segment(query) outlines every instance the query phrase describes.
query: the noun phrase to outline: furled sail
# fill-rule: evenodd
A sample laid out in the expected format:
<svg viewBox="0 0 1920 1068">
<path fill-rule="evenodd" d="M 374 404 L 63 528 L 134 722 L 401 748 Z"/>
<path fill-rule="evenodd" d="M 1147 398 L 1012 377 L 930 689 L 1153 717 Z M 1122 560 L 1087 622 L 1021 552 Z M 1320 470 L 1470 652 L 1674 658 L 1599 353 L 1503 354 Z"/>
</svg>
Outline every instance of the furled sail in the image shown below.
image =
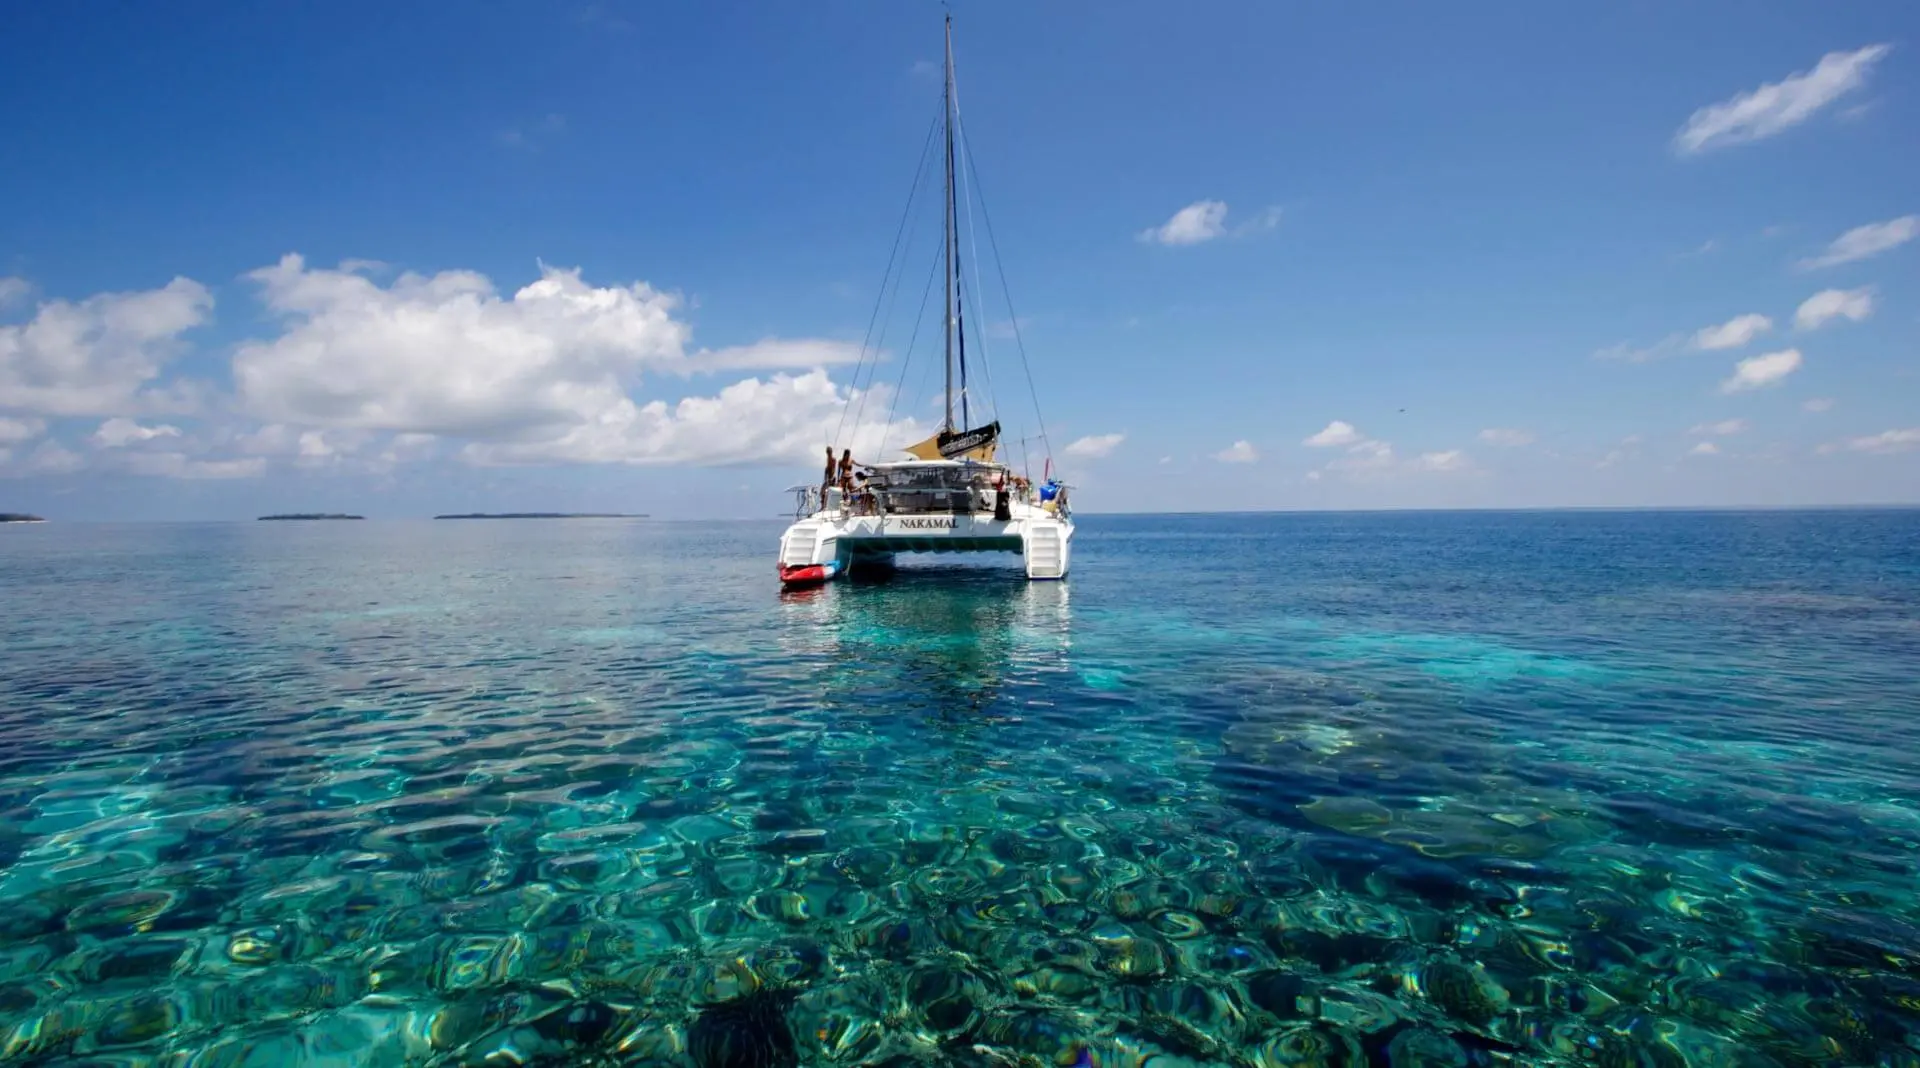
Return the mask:
<svg viewBox="0 0 1920 1068">
<path fill-rule="evenodd" d="M 996 421 L 985 426 L 963 431 L 944 430 L 918 443 L 906 447 L 906 451 L 917 459 L 926 460 L 946 459 L 953 460 L 967 459 L 977 462 L 993 462 L 1000 426 Z"/>
</svg>

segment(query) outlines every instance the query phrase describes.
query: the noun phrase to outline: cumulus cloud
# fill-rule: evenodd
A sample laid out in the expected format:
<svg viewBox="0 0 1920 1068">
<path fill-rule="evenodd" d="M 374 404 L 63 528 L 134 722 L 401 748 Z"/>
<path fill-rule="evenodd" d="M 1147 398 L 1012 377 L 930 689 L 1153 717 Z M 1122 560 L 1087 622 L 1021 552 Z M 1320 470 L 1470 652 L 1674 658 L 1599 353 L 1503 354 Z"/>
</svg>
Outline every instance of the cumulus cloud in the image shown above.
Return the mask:
<svg viewBox="0 0 1920 1068">
<path fill-rule="evenodd" d="M 15 446 L 34 439 L 45 432 L 46 424 L 44 420 L 33 418 L 0 416 L 0 447 Z"/>
<path fill-rule="evenodd" d="M 1880 454 L 1886 454 L 1910 451 L 1920 448 L 1920 427 L 1888 430 L 1876 435 L 1852 438 L 1846 443 L 1850 450 Z"/>
<path fill-rule="evenodd" d="M 1478 437 L 1482 442 L 1503 447 L 1521 447 L 1535 442 L 1535 436 L 1531 431 L 1515 428 L 1488 428 L 1480 431 Z"/>
<path fill-rule="evenodd" d="M 1795 313 L 1795 325 L 1801 330 L 1813 330 L 1836 318 L 1843 318 L 1856 322 L 1864 321 L 1871 313 L 1874 305 L 1874 291 L 1872 287 L 1864 287 L 1852 290 L 1828 289 L 1815 294 L 1801 304 Z"/>
<path fill-rule="evenodd" d="M 260 457 L 237 459 L 199 459 L 177 451 L 131 453 L 117 461 L 118 466 L 136 475 L 194 480 L 205 479 L 229 479 L 257 477 L 265 473 L 267 461 Z"/>
<path fill-rule="evenodd" d="M 1675 333 L 1649 346 L 1636 346 L 1626 341 L 1596 350 L 1592 357 L 1599 360 L 1635 363 L 1643 363 L 1674 354 L 1684 347 L 1688 340 L 1686 335 Z"/>
<path fill-rule="evenodd" d="M 229 413 L 246 419 L 198 426 L 140 419 L 142 413 L 180 410 L 203 399 L 205 384 L 162 376 L 183 332 L 207 320 L 212 301 L 203 286 L 183 278 L 160 290 L 42 304 L 30 322 L 0 328 L 0 397 L 21 415 L 4 423 L 5 434 L 31 437 L 45 429 L 37 414 L 109 416 L 89 437 L 99 469 L 175 478 L 250 478 L 278 465 L 366 467 L 455 454 L 475 464 L 606 463 L 698 465 L 806 461 L 835 433 L 849 402 L 885 412 L 891 392 L 882 386 L 862 393 L 834 384 L 825 368 L 859 359 L 858 346 L 832 340 L 770 337 L 751 344 L 690 353 L 678 298 L 643 284 L 600 286 L 585 281 L 580 271 L 541 266 L 537 280 L 505 293 L 484 276 L 466 271 L 397 275 L 361 261 L 325 270 L 291 254 L 248 275 L 278 328 L 235 348 Z M 645 400 L 641 388 L 693 374 L 742 370 L 770 372 L 677 400 Z M 851 443 L 861 457 L 886 458 L 881 445 L 915 440 L 927 433 L 917 420 L 862 427 Z M 9 448 L 13 473 L 57 473 L 78 468 L 61 445 L 24 457 Z"/>
<path fill-rule="evenodd" d="M 76 303 L 63 300 L 44 301 L 25 324 L 0 326 L 0 395 L 10 407 L 50 415 L 108 415 L 176 405 L 165 391 L 152 389 L 165 364 L 180 351 L 180 335 L 209 320 L 214 299 L 204 286 L 187 278 L 178 278 L 156 290 L 100 294 Z"/>
<path fill-rule="evenodd" d="M 1177 246 L 1199 244 L 1222 236 L 1227 232 L 1224 224 L 1228 207 L 1223 200 L 1201 200 L 1180 209 L 1165 224 L 1145 230 L 1136 236 L 1143 242 Z"/>
<path fill-rule="evenodd" d="M 1074 441 L 1064 448 L 1065 455 L 1086 458 L 1100 458 L 1108 456 L 1125 440 L 1125 435 L 1120 433 L 1086 436 Z"/>
<path fill-rule="evenodd" d="M 1195 245 L 1226 236 L 1241 237 L 1273 229 L 1278 226 L 1283 216 L 1283 210 L 1278 207 L 1267 207 L 1248 220 L 1230 229 L 1226 224 L 1228 209 L 1226 202 L 1218 200 L 1201 200 L 1180 209 L 1165 224 L 1149 228 L 1136 235 L 1141 242 L 1173 246 Z"/>
<path fill-rule="evenodd" d="M 1326 470 L 1360 474 L 1383 472 L 1394 467 L 1396 459 L 1392 445 L 1388 442 L 1363 438 L 1348 446 L 1346 455 L 1326 464 Z"/>
<path fill-rule="evenodd" d="M 0 276 L 0 308 L 5 308 L 18 301 L 22 300 L 32 291 L 32 287 L 25 279 L 12 276 Z"/>
<path fill-rule="evenodd" d="M 1317 448 L 1347 446 L 1363 440 L 1362 436 L 1353 425 L 1341 420 L 1334 420 L 1319 432 L 1302 441 L 1304 445 Z"/>
<path fill-rule="evenodd" d="M 1224 463 L 1249 463 L 1257 461 L 1259 457 L 1258 451 L 1249 441 L 1240 440 L 1221 452 L 1215 454 L 1213 458 Z"/>
<path fill-rule="evenodd" d="M 1697 425 L 1691 428 L 1689 433 L 1698 436 L 1728 436 L 1740 433 L 1746 429 L 1747 425 L 1745 420 L 1735 418 L 1712 423 L 1705 423 Z"/>
<path fill-rule="evenodd" d="M 1851 52 L 1831 52 L 1822 57 L 1813 69 L 1799 72 L 1695 111 L 1673 138 L 1673 149 L 1680 155 L 1692 155 L 1724 147 L 1766 139 L 1807 121 L 1837 100 L 1863 86 L 1873 66 L 1890 51 L 1890 44 L 1873 44 Z"/>
<path fill-rule="evenodd" d="M 587 285 L 577 271 L 543 267 L 541 278 L 503 299 L 485 276 L 465 271 L 402 275 L 387 287 L 347 271 L 308 268 L 299 255 L 288 255 L 275 265 L 251 272 L 269 309 L 283 318 L 286 328 L 278 338 L 242 344 L 233 359 L 233 374 L 241 401 L 251 412 L 271 420 L 304 425 L 457 434 L 485 440 L 510 440 L 587 425 L 619 409 L 642 368 L 683 370 L 688 328 L 673 317 L 678 301 L 643 284 L 605 288 Z"/>
<path fill-rule="evenodd" d="M 1801 403 L 1803 410 L 1814 413 L 1821 413 L 1831 410 L 1836 402 L 1830 398 L 1811 398 Z"/>
<path fill-rule="evenodd" d="M 0 472 L 8 475 L 25 477 L 70 474 L 85 467 L 85 458 L 52 440 L 42 442 L 17 463 Z"/>
<path fill-rule="evenodd" d="M 624 397 L 591 420 L 552 433 L 517 439 L 471 441 L 462 452 L 472 462 L 491 465 L 577 462 L 649 465 L 728 465 L 768 461 L 809 461 L 833 433 L 851 392 L 836 386 L 822 370 L 799 375 L 776 374 L 767 379 L 752 378 L 729 385 L 711 397 L 688 397 L 672 404 L 657 400 L 642 405 Z M 891 427 L 868 424 L 852 437 L 849 448 L 860 458 L 879 457 L 887 440 L 897 446 L 925 435 L 925 428 L 908 419 Z M 876 390 L 876 401 L 883 406 L 887 396 Z"/>
<path fill-rule="evenodd" d="M 1423 453 L 1412 463 L 1416 470 L 1443 472 L 1463 470 L 1468 466 L 1468 458 L 1462 450 L 1443 451 Z"/>
<path fill-rule="evenodd" d="M 1776 385 L 1802 366 L 1802 356 L 1798 350 L 1790 349 L 1744 359 L 1736 364 L 1734 374 L 1720 384 L 1721 393 L 1734 393 Z"/>
<path fill-rule="evenodd" d="M 1700 329 L 1693 337 L 1693 348 L 1706 351 L 1716 351 L 1743 347 L 1760 334 L 1772 329 L 1772 322 L 1767 316 L 1759 314 L 1745 314 L 1721 324 Z"/>
<path fill-rule="evenodd" d="M 1691 448 L 1690 453 L 1694 455 L 1716 455 L 1720 453 L 1719 447 L 1715 443 L 1702 441 L 1698 443 Z"/>
<path fill-rule="evenodd" d="M 1920 236 L 1920 215 L 1908 215 L 1887 221 L 1862 225 L 1845 232 L 1833 241 L 1821 255 L 1800 261 L 1799 267 L 1806 270 L 1820 269 L 1865 259 L 1893 249 Z"/>
<path fill-rule="evenodd" d="M 163 437 L 179 437 L 181 432 L 178 427 L 166 424 L 144 426 L 124 417 L 115 417 L 102 423 L 90 439 L 100 448 L 118 448 Z"/>
</svg>

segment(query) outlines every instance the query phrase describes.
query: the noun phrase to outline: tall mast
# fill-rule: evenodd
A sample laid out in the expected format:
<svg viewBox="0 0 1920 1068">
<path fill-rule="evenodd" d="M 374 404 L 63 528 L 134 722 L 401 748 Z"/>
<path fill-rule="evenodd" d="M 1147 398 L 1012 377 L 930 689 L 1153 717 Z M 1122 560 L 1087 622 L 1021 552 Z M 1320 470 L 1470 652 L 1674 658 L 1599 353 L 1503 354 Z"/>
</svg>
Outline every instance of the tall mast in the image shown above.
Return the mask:
<svg viewBox="0 0 1920 1068">
<path fill-rule="evenodd" d="M 943 117 L 946 145 L 944 214 L 946 265 L 945 344 L 945 428 L 950 432 L 955 429 L 953 403 L 954 341 L 955 315 L 955 282 L 958 270 L 955 240 L 956 211 L 954 197 L 954 145 L 952 117 L 954 80 L 951 29 L 952 17 L 948 14 L 945 21 L 945 72 Z"/>
</svg>

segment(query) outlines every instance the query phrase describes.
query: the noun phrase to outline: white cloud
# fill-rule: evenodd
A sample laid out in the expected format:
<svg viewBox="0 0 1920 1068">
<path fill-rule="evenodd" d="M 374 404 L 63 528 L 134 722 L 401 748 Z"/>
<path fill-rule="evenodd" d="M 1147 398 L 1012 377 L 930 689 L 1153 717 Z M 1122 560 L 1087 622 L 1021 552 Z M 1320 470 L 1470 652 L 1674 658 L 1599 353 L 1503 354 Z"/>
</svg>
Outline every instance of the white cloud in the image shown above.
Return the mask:
<svg viewBox="0 0 1920 1068">
<path fill-rule="evenodd" d="M 1692 344 L 1695 349 L 1714 351 L 1743 347 L 1760 334 L 1772 329 L 1772 321 L 1765 315 L 1751 313 L 1739 316 L 1725 323 L 1704 328 L 1695 333 Z"/>
<path fill-rule="evenodd" d="M 1595 465 L 1595 469 L 1604 469 L 1612 467 L 1625 460 L 1634 458 L 1638 456 L 1638 451 L 1635 447 L 1640 443 L 1641 439 L 1638 434 L 1627 436 L 1621 440 L 1618 446 L 1610 450 Z"/>
<path fill-rule="evenodd" d="M 1165 224 L 1142 231 L 1137 237 L 1143 242 L 1174 246 L 1199 244 L 1222 236 L 1226 233 L 1224 222 L 1228 208 L 1223 200 L 1201 200 L 1180 209 Z"/>
<path fill-rule="evenodd" d="M 1363 440 L 1356 428 L 1349 423 L 1335 419 L 1319 432 L 1304 440 L 1303 445 L 1317 448 L 1350 445 Z"/>
<path fill-rule="evenodd" d="M 11 276 L 0 276 L 0 308 L 4 308 L 26 297 L 32 291 L 32 287 L 25 279 Z"/>
<path fill-rule="evenodd" d="M 1326 466 L 1330 469 L 1357 471 L 1376 470 L 1392 466 L 1395 458 L 1391 443 L 1366 438 L 1350 446 L 1347 458 L 1332 461 Z"/>
<path fill-rule="evenodd" d="M 1259 460 L 1258 450 L 1248 441 L 1241 440 L 1236 442 L 1231 446 L 1214 455 L 1215 460 L 1226 463 L 1250 463 Z"/>
<path fill-rule="evenodd" d="M 77 303 L 60 300 L 42 302 L 33 318 L 24 324 L 0 326 L 0 393 L 9 407 L 56 415 L 111 415 L 135 410 L 175 406 L 163 391 L 150 390 L 168 360 L 178 352 L 180 335 L 209 320 L 214 299 L 204 286 L 187 278 L 178 278 L 157 290 L 99 294 Z"/>
<path fill-rule="evenodd" d="M 1809 119 L 1836 100 L 1861 87 L 1873 66 L 1891 50 L 1888 44 L 1875 44 L 1850 52 L 1833 52 L 1823 56 L 1812 70 L 1795 73 L 1778 82 L 1765 84 L 1721 102 L 1697 109 L 1673 138 L 1673 150 L 1682 155 L 1691 155 L 1723 147 L 1769 138 Z"/>
<path fill-rule="evenodd" d="M 1180 209 L 1165 224 L 1142 231 L 1135 236 L 1142 242 L 1174 246 L 1199 244 L 1225 236 L 1243 237 L 1277 228 L 1283 217 L 1283 209 L 1277 206 L 1266 207 L 1254 216 L 1229 230 L 1226 224 L 1228 205 L 1221 200 L 1201 200 Z"/>
<path fill-rule="evenodd" d="M 1711 442 L 1699 442 L 1689 452 L 1694 455 L 1715 455 L 1719 454 L 1720 450 L 1718 446 Z"/>
<path fill-rule="evenodd" d="M 264 457 L 208 460 L 193 458 L 179 451 L 129 453 L 117 461 L 117 465 L 136 475 L 194 480 L 209 479 L 227 479 L 257 477 L 265 472 L 268 463 Z"/>
<path fill-rule="evenodd" d="M 641 405 L 623 397 L 588 421 L 557 431 L 517 439 L 476 441 L 463 448 L 464 457 L 482 464 L 532 464 L 556 462 L 626 463 L 640 465 L 723 465 L 775 461 L 809 461 L 832 436 L 851 393 L 835 385 L 821 369 L 795 376 L 782 373 L 730 384 L 713 397 L 687 397 L 673 404 L 657 400 Z M 850 448 L 862 460 L 891 458 L 882 441 L 898 446 L 925 436 L 926 430 L 911 419 L 889 427 L 869 423 L 851 438 Z M 886 394 L 876 389 L 871 407 L 884 408 Z"/>
<path fill-rule="evenodd" d="M 1276 228 L 1282 220 L 1284 213 L 1283 209 L 1277 206 L 1268 206 L 1251 219 L 1234 228 L 1234 235 L 1243 236 Z"/>
<path fill-rule="evenodd" d="M 1418 470 L 1441 472 L 1457 471 L 1465 469 L 1469 464 L 1466 454 L 1459 449 L 1421 454 L 1413 463 L 1414 468 Z"/>
<path fill-rule="evenodd" d="M 1802 356 L 1798 350 L 1791 349 L 1743 359 L 1736 364 L 1735 373 L 1720 384 L 1721 393 L 1732 393 L 1756 389 L 1778 384 L 1802 365 Z"/>
<path fill-rule="evenodd" d="M 294 456 L 309 465 L 328 461 L 349 444 L 366 444 L 339 431 L 398 433 L 380 457 L 437 453 L 434 437 L 453 438 L 467 461 L 483 464 L 574 462 L 649 464 L 722 464 L 808 459 L 834 432 L 852 393 L 834 384 L 822 368 L 859 359 L 858 346 L 832 340 L 768 338 L 754 344 L 687 355 L 688 327 L 675 317 L 680 301 L 641 283 L 603 288 L 585 282 L 578 271 L 542 266 L 540 279 L 504 297 L 483 275 L 462 271 L 403 275 L 384 285 L 349 271 L 309 268 L 298 255 L 252 273 L 269 308 L 286 320 L 280 336 L 241 345 L 233 360 L 234 379 L 243 409 L 270 422 L 239 447 L 254 454 Z M 735 382 L 710 395 L 643 402 L 632 396 L 646 373 L 675 375 L 743 368 L 812 369 Z M 866 426 L 853 444 L 857 454 L 874 454 L 890 428 Z M 920 429 L 911 418 L 891 428 L 897 444 Z M 889 391 L 876 388 L 867 409 L 884 411 Z"/>
<path fill-rule="evenodd" d="M 1801 330 L 1813 330 L 1836 318 L 1844 318 L 1856 322 L 1863 321 L 1872 313 L 1874 302 L 1874 291 L 1872 287 L 1864 287 L 1852 290 L 1827 289 L 1811 296 L 1798 307 L 1795 316 L 1795 325 Z"/>
<path fill-rule="evenodd" d="M 1830 398 L 1813 398 L 1803 401 L 1801 406 L 1806 412 L 1821 413 L 1831 410 L 1836 402 Z"/>
<path fill-rule="evenodd" d="M 1087 458 L 1102 458 L 1111 454 L 1125 439 L 1125 435 L 1120 433 L 1086 436 L 1074 441 L 1064 448 L 1065 455 Z"/>
<path fill-rule="evenodd" d="M 36 438 L 46 430 L 46 423 L 38 418 L 0 416 L 0 447 L 17 445 Z"/>
<path fill-rule="evenodd" d="M 469 271 L 448 271 L 428 277 L 407 273 L 385 287 L 351 272 L 308 268 L 299 255 L 287 255 L 276 265 L 251 272 L 269 308 L 287 321 L 279 338 L 242 344 L 233 359 L 233 376 L 244 407 L 266 419 L 300 425 L 457 434 L 489 441 L 549 437 L 602 419 L 631 404 L 626 389 L 644 367 L 683 371 L 688 328 L 672 317 L 678 300 L 643 284 L 599 289 L 582 281 L 579 272 L 543 267 L 541 278 L 503 300 L 487 278 Z"/>
<path fill-rule="evenodd" d="M 1748 427 L 1745 420 L 1736 418 L 1713 423 L 1705 423 L 1697 425 L 1691 428 L 1689 433 L 1698 436 L 1728 436 L 1740 433 Z"/>
<path fill-rule="evenodd" d="M 1487 428 L 1479 432 L 1478 436 L 1481 441 L 1501 447 L 1520 447 L 1533 443 L 1536 437 L 1531 431 L 1515 428 Z"/>
<path fill-rule="evenodd" d="M 1920 449 L 1920 427 L 1889 430 L 1876 435 L 1852 438 L 1847 443 L 1847 447 L 1852 450 L 1872 453 L 1887 454 Z"/>
<path fill-rule="evenodd" d="M 1675 332 L 1649 346 L 1636 347 L 1629 343 L 1623 342 L 1597 350 L 1593 353 L 1593 357 L 1600 360 L 1642 363 L 1672 355 L 1680 351 L 1689 344 L 1689 336 Z"/>
<path fill-rule="evenodd" d="M 17 465 L 6 472 L 11 475 L 28 476 L 69 474 L 79 470 L 85 466 L 85 459 L 80 455 L 51 440 L 43 442 L 32 451 Z"/>
<path fill-rule="evenodd" d="M 1920 215 L 1908 215 L 1894 219 L 1855 227 L 1836 238 L 1821 255 L 1801 261 L 1799 266 L 1806 270 L 1825 268 L 1868 258 L 1902 245 L 1920 235 Z"/>
<path fill-rule="evenodd" d="M 149 427 L 123 417 L 115 417 L 102 423 L 90 439 L 100 448 L 117 448 L 162 437 L 179 437 L 182 431 L 176 426 L 161 424 Z"/>
</svg>

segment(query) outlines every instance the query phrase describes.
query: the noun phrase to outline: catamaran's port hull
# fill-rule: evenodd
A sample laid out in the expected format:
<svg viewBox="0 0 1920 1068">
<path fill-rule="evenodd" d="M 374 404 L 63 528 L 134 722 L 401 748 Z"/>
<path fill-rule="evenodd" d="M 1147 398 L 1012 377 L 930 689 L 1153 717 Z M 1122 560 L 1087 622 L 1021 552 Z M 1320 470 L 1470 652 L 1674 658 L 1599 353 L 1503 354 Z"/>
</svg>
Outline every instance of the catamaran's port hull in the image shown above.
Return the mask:
<svg viewBox="0 0 1920 1068">
<path fill-rule="evenodd" d="M 783 586 L 817 585 L 868 565 L 888 566 L 899 553 L 960 553 L 1003 552 L 1021 555 L 1028 579 L 1047 580 L 1066 577 L 1073 524 L 1043 513 L 1007 521 L 978 516 L 865 516 L 842 518 L 820 514 L 794 523 L 780 540 L 779 573 Z"/>
</svg>

